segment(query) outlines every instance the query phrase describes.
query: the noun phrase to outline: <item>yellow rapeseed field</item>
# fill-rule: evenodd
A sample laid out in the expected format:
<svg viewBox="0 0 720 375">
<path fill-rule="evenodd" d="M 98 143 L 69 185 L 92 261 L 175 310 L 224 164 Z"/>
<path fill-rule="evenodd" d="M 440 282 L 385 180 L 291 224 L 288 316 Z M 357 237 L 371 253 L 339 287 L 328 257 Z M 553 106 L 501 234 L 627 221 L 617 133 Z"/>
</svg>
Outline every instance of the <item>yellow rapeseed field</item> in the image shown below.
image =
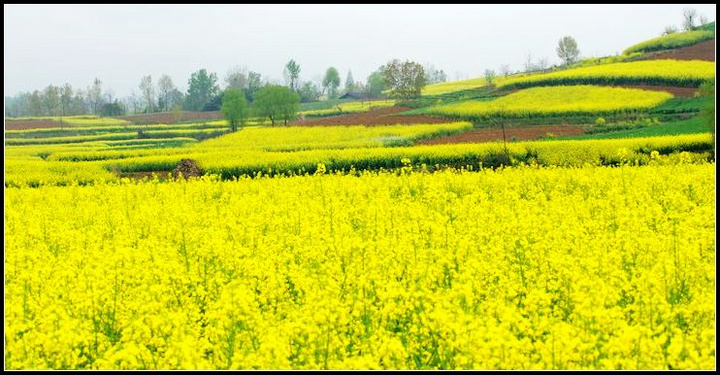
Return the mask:
<svg viewBox="0 0 720 375">
<path fill-rule="evenodd" d="M 685 86 L 699 86 L 703 81 L 715 79 L 715 62 L 692 60 L 646 60 L 642 61 L 624 62 L 591 66 L 546 73 L 509 78 L 498 82 L 498 87 L 522 87 L 579 84 L 635 84 Z"/>
<path fill-rule="evenodd" d="M 362 101 L 343 103 L 339 104 L 335 107 L 327 109 L 311 110 L 301 111 L 300 114 L 308 116 L 319 116 L 338 115 L 352 113 L 366 112 L 372 109 L 391 107 L 395 105 L 396 101 L 394 100 L 372 100 L 370 101 Z"/>
<path fill-rule="evenodd" d="M 575 86 L 561 86 L 537 87 L 526 89 L 492 100 L 470 100 L 432 107 L 425 109 L 425 113 L 466 118 L 482 118 L 502 116 L 511 117 L 536 117 L 540 116 L 606 114 L 652 108 L 673 97 L 671 93 L 635 89 L 593 86 L 589 85 L 579 85 Z"/>
<path fill-rule="evenodd" d="M 364 173 L 360 176 L 327 174 L 321 165 L 314 176 L 248 179 L 221 182 L 209 177 L 185 182 L 129 181 L 91 186 L 5 188 L 5 366 L 9 369 L 678 369 L 713 369 L 715 365 L 715 163 L 672 163 L 655 153 L 647 167 L 520 168 L 475 171 Z"/>
</svg>

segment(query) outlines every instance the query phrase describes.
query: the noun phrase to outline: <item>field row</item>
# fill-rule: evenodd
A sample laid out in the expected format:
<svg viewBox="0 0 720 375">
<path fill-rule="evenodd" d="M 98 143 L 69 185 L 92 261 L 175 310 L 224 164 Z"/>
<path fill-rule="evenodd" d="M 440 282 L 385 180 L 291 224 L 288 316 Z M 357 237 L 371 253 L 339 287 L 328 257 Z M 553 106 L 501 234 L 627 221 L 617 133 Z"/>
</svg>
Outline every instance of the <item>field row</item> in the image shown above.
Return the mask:
<svg viewBox="0 0 720 375">
<path fill-rule="evenodd" d="M 33 150 L 14 150 L 6 165 L 6 187 L 25 186 L 84 184 L 117 179 L 116 173 L 129 173 L 155 171 L 165 174 L 174 170 L 182 159 L 192 159 L 198 163 L 204 174 L 215 174 L 227 179 L 264 174 L 281 175 L 315 173 L 320 163 L 329 171 L 340 171 L 344 172 L 401 168 L 411 165 L 418 169 L 434 170 L 446 167 L 467 168 L 491 167 L 522 163 L 552 166 L 615 165 L 624 163 L 647 164 L 652 160 L 652 151 L 657 151 L 661 156 L 685 152 L 690 160 L 708 159 L 713 147 L 712 137 L 708 134 L 692 134 L 689 135 L 609 140 L 518 142 L 508 143 L 506 150 L 502 143 L 462 144 L 398 147 L 372 147 L 333 149 L 323 148 L 329 146 L 320 144 L 302 151 L 287 152 L 267 151 L 256 149 L 235 150 L 230 146 L 217 145 L 214 149 L 201 143 L 178 152 L 174 149 L 149 151 L 150 155 L 133 157 L 134 150 L 129 155 L 113 154 L 118 157 L 129 156 L 121 159 L 100 160 L 104 151 L 100 151 L 94 161 L 46 161 L 33 156 Z M 58 159 L 69 155 L 58 152 Z"/>
<path fill-rule="evenodd" d="M 715 79 L 715 62 L 693 60 L 689 61 L 669 60 L 648 60 L 601 65 L 564 70 L 549 73 L 530 75 L 519 77 L 510 77 L 506 80 L 498 81 L 498 87 L 511 88 L 519 88 L 536 86 L 589 84 L 610 85 L 658 85 L 698 87 L 705 81 Z"/>
</svg>

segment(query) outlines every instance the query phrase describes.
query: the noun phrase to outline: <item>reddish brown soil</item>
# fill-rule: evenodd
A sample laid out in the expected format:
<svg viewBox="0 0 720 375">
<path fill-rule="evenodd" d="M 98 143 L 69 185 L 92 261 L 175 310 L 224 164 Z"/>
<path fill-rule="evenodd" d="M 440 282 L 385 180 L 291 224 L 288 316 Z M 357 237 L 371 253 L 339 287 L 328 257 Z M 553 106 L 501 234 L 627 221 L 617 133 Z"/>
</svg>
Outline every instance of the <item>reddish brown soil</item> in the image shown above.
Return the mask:
<svg viewBox="0 0 720 375">
<path fill-rule="evenodd" d="M 114 117 L 116 118 L 128 121 L 137 124 L 171 124 L 186 121 L 213 120 L 222 119 L 222 114 L 220 111 L 206 112 L 196 112 L 183 111 L 179 112 L 169 112 L 145 114 L 122 116 Z"/>
<path fill-rule="evenodd" d="M 506 127 L 505 132 L 506 139 L 509 143 L 515 136 L 515 140 L 534 140 L 552 134 L 552 136 L 579 135 L 584 133 L 583 126 L 577 125 L 530 125 L 532 126 L 514 127 Z M 429 145 L 440 144 L 463 143 L 477 143 L 503 140 L 503 131 L 499 128 L 490 128 L 473 130 L 456 135 L 443 137 L 425 141 L 419 142 L 419 144 Z"/>
<path fill-rule="evenodd" d="M 641 59 L 644 60 L 663 59 L 686 60 L 694 60 L 715 61 L 715 38 L 689 46 L 661 52 L 650 53 Z"/>
<path fill-rule="evenodd" d="M 307 118 L 293 122 L 291 125 L 302 126 L 323 126 L 346 125 L 363 125 L 370 126 L 404 124 L 418 124 L 441 123 L 453 122 L 453 120 L 437 117 L 432 117 L 423 115 L 403 116 L 397 114 L 411 109 L 409 107 L 395 107 L 381 108 L 364 112 L 338 116 L 334 116 L 318 118 Z"/>
<path fill-rule="evenodd" d="M 167 180 L 169 172 L 165 171 L 142 171 L 140 172 L 135 172 L 117 173 L 118 177 L 127 178 L 138 179 L 138 180 L 146 178 L 153 179 L 156 174 L 160 180 Z"/>
<path fill-rule="evenodd" d="M 5 120 L 5 126 L 4 126 L 6 130 L 21 130 L 41 128 L 53 128 L 60 127 L 64 125 L 57 121 L 46 119 L 35 119 L 31 120 Z"/>
<path fill-rule="evenodd" d="M 641 89 L 643 90 L 658 91 L 663 91 L 668 92 L 672 94 L 677 97 L 693 97 L 698 90 L 697 88 L 687 87 L 658 86 L 640 85 L 622 85 L 618 87 Z"/>
</svg>

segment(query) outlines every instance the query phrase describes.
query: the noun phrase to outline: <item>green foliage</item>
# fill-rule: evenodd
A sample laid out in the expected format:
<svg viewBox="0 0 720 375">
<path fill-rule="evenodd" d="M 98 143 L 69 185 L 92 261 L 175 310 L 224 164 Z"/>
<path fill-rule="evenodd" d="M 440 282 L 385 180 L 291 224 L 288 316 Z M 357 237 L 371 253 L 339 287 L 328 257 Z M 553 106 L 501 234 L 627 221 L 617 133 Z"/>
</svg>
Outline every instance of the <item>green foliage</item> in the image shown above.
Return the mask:
<svg viewBox="0 0 720 375">
<path fill-rule="evenodd" d="M 337 96 L 337 89 L 340 85 L 340 78 L 339 73 L 336 68 L 330 66 L 327 70 L 322 82 L 324 90 L 328 91 L 327 92 L 328 98 L 332 99 Z"/>
<path fill-rule="evenodd" d="M 568 136 L 562 137 L 562 139 L 571 140 L 602 139 L 613 139 L 630 138 L 647 137 L 670 136 L 690 134 L 708 133 L 707 125 L 698 117 L 687 120 L 669 122 L 650 126 L 640 127 L 634 127 L 627 129 L 601 133 L 594 133 L 577 136 Z"/>
<path fill-rule="evenodd" d="M 218 94 L 219 90 L 217 83 L 217 77 L 215 73 L 208 74 L 205 69 L 200 69 L 192 74 L 188 82 L 189 85 L 187 94 L 185 100 L 185 110 L 198 111 L 204 110 L 205 106 Z"/>
<path fill-rule="evenodd" d="M 101 107 L 101 116 L 120 116 L 125 115 L 126 111 L 124 106 L 116 99 L 115 101 L 108 103 L 103 104 Z"/>
<path fill-rule="evenodd" d="M 398 59 L 394 59 L 381 68 L 385 82 L 386 82 L 390 91 L 390 96 L 395 98 L 406 99 L 420 97 L 422 89 L 426 83 L 426 78 L 423 66 L 418 63 L 408 61 L 402 62 Z"/>
<path fill-rule="evenodd" d="M 268 117 L 273 125 L 279 120 L 283 121 L 285 125 L 290 121 L 295 119 L 299 110 L 300 96 L 286 87 L 274 85 L 270 85 L 258 90 L 254 104 L 257 115 L 264 117 Z"/>
<path fill-rule="evenodd" d="M 381 69 L 370 74 L 367 79 L 366 90 L 369 95 L 373 97 L 378 97 L 382 96 L 382 92 L 387 89 L 387 85 L 385 81 Z"/>
<path fill-rule="evenodd" d="M 225 90 L 223 97 L 221 110 L 225 118 L 229 123 L 231 131 L 237 131 L 239 126 L 241 127 L 245 125 L 246 120 L 248 116 L 248 108 L 245 95 L 237 89 L 231 87 Z"/>
<path fill-rule="evenodd" d="M 709 31 L 715 32 L 715 21 L 702 25 L 701 25 L 696 28 L 696 30 Z"/>
<path fill-rule="evenodd" d="M 286 64 L 283 74 L 286 79 L 289 83 L 290 88 L 293 92 L 298 90 L 297 83 L 301 69 L 299 65 L 292 59 Z"/>
<path fill-rule="evenodd" d="M 650 110 L 649 114 L 672 114 L 695 113 L 700 112 L 708 103 L 709 98 L 705 96 L 698 96 L 689 98 L 681 97 L 676 97 L 669 100 L 654 109 Z"/>
<path fill-rule="evenodd" d="M 655 38 L 632 46 L 626 49 L 623 53 L 627 54 L 635 52 L 649 52 L 677 48 L 691 45 L 714 38 L 714 32 L 706 30 L 695 30 L 670 34 Z"/>
<path fill-rule="evenodd" d="M 299 88 L 298 93 L 300 95 L 300 99 L 302 103 L 314 102 L 319 100 L 321 93 L 320 89 L 313 83 L 308 81 L 303 83 Z"/>
<path fill-rule="evenodd" d="M 700 119 L 711 132 L 713 137 L 713 144 L 715 140 L 715 89 L 714 80 L 703 83 L 700 87 L 699 92 L 700 96 L 707 99 L 701 110 Z"/>
<path fill-rule="evenodd" d="M 485 71 L 485 81 L 487 85 L 492 85 L 496 76 L 495 70 L 487 69 Z"/>
</svg>

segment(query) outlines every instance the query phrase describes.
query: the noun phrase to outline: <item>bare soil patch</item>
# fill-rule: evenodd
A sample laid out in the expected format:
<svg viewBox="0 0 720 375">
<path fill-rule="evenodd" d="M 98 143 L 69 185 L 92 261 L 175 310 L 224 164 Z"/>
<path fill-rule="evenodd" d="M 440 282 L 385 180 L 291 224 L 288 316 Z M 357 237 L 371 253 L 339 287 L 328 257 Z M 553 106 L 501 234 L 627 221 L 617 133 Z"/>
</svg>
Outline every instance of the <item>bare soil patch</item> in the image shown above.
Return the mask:
<svg viewBox="0 0 720 375">
<path fill-rule="evenodd" d="M 530 125 L 532 126 L 512 127 L 505 127 L 505 133 L 506 139 L 509 143 L 513 140 L 536 140 L 542 137 L 553 136 L 579 135 L 584 134 L 584 127 L 580 125 Z M 489 128 L 485 129 L 478 129 L 451 136 L 440 137 L 435 139 L 419 142 L 419 144 L 428 145 L 442 144 L 465 143 L 479 143 L 503 140 L 503 132 L 501 128 Z"/>
<path fill-rule="evenodd" d="M 289 125 L 300 126 L 327 126 L 350 125 L 360 125 L 373 126 L 403 124 L 420 124 L 445 123 L 457 121 L 439 117 L 434 117 L 423 115 L 414 115 L 410 116 L 398 115 L 400 113 L 412 109 L 407 107 L 390 107 L 377 109 L 366 112 L 335 116 L 316 118 L 307 118 L 293 122 Z"/>
<path fill-rule="evenodd" d="M 6 118 L 4 126 L 6 130 L 24 130 L 28 129 L 49 128 L 55 128 L 63 126 L 67 126 L 67 124 L 63 124 L 57 121 L 46 119 L 17 120 L 7 120 Z"/>
<path fill-rule="evenodd" d="M 715 61 L 715 38 L 689 46 L 678 48 L 673 50 L 650 53 L 640 60 L 666 59 L 683 60 L 694 60 Z"/>
</svg>

